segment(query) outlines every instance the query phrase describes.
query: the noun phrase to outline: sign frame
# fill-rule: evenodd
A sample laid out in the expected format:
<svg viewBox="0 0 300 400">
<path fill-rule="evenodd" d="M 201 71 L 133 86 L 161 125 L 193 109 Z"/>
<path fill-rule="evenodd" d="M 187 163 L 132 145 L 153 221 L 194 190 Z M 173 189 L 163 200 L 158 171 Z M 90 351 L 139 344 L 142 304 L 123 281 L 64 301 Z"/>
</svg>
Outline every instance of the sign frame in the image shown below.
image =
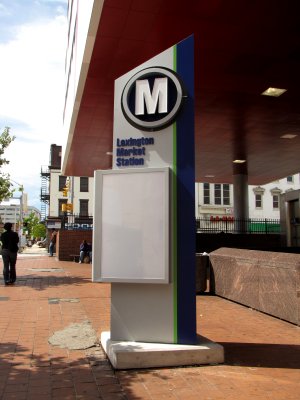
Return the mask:
<svg viewBox="0 0 300 400">
<path fill-rule="evenodd" d="M 147 168 L 112 170 L 101 170 L 95 171 L 95 189 L 93 247 L 93 280 L 98 282 L 139 283 L 166 284 L 170 283 L 170 267 L 169 221 L 170 217 L 169 196 L 170 170 L 168 166 L 161 168 Z M 135 218 L 131 225 L 129 217 L 138 207 L 144 207 L 145 213 L 142 218 Z M 124 185 L 130 183 L 128 190 L 124 192 Z M 146 184 L 148 196 L 142 191 Z M 134 240 L 139 239 L 139 247 Z M 160 187 L 156 187 L 159 182 Z"/>
</svg>

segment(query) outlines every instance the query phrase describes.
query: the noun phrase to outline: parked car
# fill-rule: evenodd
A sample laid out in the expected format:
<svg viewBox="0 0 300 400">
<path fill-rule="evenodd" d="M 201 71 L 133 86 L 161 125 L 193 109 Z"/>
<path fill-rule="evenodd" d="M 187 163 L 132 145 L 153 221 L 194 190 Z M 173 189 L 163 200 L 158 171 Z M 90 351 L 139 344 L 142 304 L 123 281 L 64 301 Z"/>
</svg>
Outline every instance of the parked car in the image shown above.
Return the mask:
<svg viewBox="0 0 300 400">
<path fill-rule="evenodd" d="M 48 247 L 47 246 L 48 242 L 46 238 L 45 239 L 37 242 L 37 245 L 42 248 Z"/>
</svg>

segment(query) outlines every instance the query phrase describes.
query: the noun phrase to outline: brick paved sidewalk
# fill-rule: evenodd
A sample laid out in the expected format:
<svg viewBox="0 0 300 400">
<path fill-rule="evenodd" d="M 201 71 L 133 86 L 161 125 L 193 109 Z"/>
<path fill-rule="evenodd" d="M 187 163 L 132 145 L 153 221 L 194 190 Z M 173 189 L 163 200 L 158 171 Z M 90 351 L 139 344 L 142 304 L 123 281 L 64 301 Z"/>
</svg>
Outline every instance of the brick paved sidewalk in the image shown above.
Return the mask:
<svg viewBox="0 0 300 400">
<path fill-rule="evenodd" d="M 63 329 L 74 323 L 89 321 L 99 336 L 103 330 L 109 330 L 110 285 L 90 282 L 91 265 L 57 261 L 54 257 L 28 255 L 18 259 L 17 266 L 18 279 L 16 286 L 3 286 L 2 279 L 0 285 L 0 398 L 4 400 L 11 399 L 42 399 L 103 399 L 107 400 L 122 399 L 181 399 L 185 400 L 200 399 L 228 399 L 300 400 L 300 328 L 220 298 L 211 296 L 197 296 L 197 311 L 198 333 L 225 345 L 225 365 L 126 371 L 114 372 L 99 346 L 84 350 L 70 350 L 50 345 L 47 340 L 55 332 Z"/>
</svg>

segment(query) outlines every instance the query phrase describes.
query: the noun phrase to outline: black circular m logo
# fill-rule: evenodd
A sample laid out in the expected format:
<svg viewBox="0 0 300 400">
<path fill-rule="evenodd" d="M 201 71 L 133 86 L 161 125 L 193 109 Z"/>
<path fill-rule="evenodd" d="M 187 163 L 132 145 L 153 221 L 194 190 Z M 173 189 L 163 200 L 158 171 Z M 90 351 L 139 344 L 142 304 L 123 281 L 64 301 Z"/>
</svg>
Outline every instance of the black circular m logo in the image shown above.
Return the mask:
<svg viewBox="0 0 300 400">
<path fill-rule="evenodd" d="M 152 67 L 143 70 L 134 75 L 127 83 L 123 91 L 121 99 L 121 105 L 124 116 L 130 124 L 139 129 L 147 131 L 155 131 L 160 130 L 169 125 L 173 122 L 181 106 L 184 95 L 183 86 L 178 76 L 172 71 L 166 68 L 160 67 Z"/>
</svg>

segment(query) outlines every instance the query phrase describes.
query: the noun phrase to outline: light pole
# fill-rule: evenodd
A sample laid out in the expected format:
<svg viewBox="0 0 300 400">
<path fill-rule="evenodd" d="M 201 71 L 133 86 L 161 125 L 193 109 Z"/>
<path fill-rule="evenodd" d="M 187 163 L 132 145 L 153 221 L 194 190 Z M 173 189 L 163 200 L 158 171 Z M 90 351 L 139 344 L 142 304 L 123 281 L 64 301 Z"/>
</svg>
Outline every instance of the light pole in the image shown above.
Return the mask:
<svg viewBox="0 0 300 400">
<path fill-rule="evenodd" d="M 24 190 L 23 185 L 11 179 L 10 180 L 11 182 L 16 184 L 19 186 L 19 190 L 21 193 L 20 197 L 12 197 L 12 199 L 18 199 L 20 202 L 20 209 L 19 226 L 19 232 L 18 232 L 20 240 L 20 249 L 21 251 L 22 243 L 23 224 L 23 192 Z"/>
<path fill-rule="evenodd" d="M 17 212 L 16 208 L 17 208 L 15 205 L 14 210 L 14 231 L 16 231 L 17 219 L 17 213 L 16 210 Z"/>
</svg>

